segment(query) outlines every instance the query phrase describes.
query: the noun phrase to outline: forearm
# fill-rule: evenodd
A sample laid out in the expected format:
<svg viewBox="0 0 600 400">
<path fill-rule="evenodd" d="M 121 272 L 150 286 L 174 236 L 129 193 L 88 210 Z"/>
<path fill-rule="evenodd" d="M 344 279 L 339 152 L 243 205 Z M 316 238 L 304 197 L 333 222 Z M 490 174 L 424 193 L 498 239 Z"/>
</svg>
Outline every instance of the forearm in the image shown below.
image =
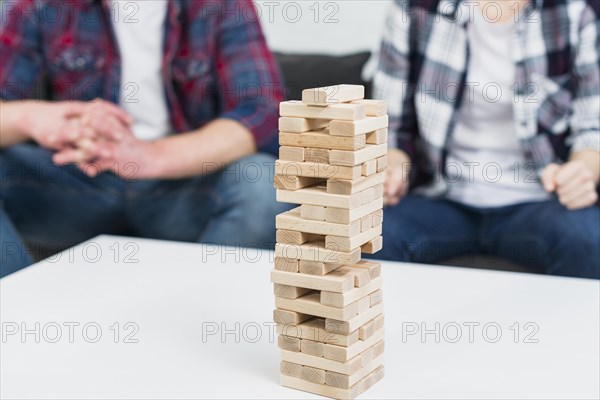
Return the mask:
<svg viewBox="0 0 600 400">
<path fill-rule="evenodd" d="M 572 153 L 570 159 L 572 161 L 579 161 L 583 163 L 590 171 L 593 175 L 593 179 L 596 184 L 600 183 L 600 152 L 593 150 L 589 149 L 585 149 L 577 152 Z"/>
<path fill-rule="evenodd" d="M 25 127 L 24 121 L 27 114 L 27 110 L 29 106 L 28 102 L 2 102 L 0 104 L 0 148 L 4 148 L 29 140 L 30 136 Z"/>
<path fill-rule="evenodd" d="M 156 177 L 162 179 L 174 179 L 183 178 L 205 174 L 241 158 L 256 152 L 256 144 L 250 131 L 237 121 L 226 119 L 218 119 L 198 130 L 169 137 L 156 142 L 158 158 L 156 162 Z"/>
</svg>

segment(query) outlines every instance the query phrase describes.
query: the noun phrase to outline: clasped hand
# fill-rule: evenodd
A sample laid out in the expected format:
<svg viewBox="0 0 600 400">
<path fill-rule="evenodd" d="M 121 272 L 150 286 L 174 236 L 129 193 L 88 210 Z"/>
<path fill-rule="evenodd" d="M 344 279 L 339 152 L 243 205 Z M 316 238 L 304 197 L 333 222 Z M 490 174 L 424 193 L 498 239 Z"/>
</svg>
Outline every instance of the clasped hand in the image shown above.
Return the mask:
<svg viewBox="0 0 600 400">
<path fill-rule="evenodd" d="M 53 161 L 58 165 L 74 164 L 88 176 L 94 177 L 105 171 L 111 171 L 126 179 L 141 179 L 153 177 L 153 154 L 155 146 L 154 142 L 143 141 L 136 138 L 131 130 L 132 119 L 124 110 L 109 102 L 101 100 L 90 102 L 34 103 L 27 117 L 28 131 L 32 139 L 42 146 L 55 151 Z"/>
</svg>

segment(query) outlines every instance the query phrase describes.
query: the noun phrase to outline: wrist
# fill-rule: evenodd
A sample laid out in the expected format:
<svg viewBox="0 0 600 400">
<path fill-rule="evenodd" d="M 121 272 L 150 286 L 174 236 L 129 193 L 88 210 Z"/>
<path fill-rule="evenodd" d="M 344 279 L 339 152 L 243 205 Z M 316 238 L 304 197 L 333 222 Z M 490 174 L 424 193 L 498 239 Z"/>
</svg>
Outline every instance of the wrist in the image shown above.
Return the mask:
<svg viewBox="0 0 600 400">
<path fill-rule="evenodd" d="M 160 179 L 166 177 L 169 173 L 168 169 L 169 163 L 168 157 L 169 153 L 165 150 L 166 144 L 164 139 L 158 139 L 160 140 L 151 141 L 147 143 L 149 151 L 147 152 L 148 158 L 146 162 L 146 168 L 147 170 L 145 174 L 147 178 L 154 179 Z"/>
<path fill-rule="evenodd" d="M 31 119 L 35 112 L 34 108 L 35 104 L 31 101 L 15 102 L 5 103 L 2 105 L 3 111 L 3 117 L 7 117 L 8 124 L 7 128 L 17 134 L 25 140 L 33 139 L 33 132 Z"/>
</svg>

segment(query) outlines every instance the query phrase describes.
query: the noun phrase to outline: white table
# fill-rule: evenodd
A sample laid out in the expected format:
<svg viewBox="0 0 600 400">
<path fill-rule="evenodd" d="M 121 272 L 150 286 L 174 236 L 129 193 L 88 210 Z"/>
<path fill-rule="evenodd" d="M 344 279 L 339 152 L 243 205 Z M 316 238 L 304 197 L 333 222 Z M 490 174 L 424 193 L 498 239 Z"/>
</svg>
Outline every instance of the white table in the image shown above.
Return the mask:
<svg viewBox="0 0 600 400">
<path fill-rule="evenodd" d="M 271 341 L 271 315 L 274 303 L 269 276 L 273 254 L 269 252 L 105 236 L 102 236 L 0 281 L 3 339 L 0 350 L 0 394 L 2 398 L 178 398 L 317 398 L 309 394 L 278 386 L 279 357 L 276 344 Z M 599 398 L 599 323 L 600 283 L 595 281 L 384 262 L 386 318 L 386 378 L 365 394 L 363 398 Z M 440 322 L 440 343 L 432 332 L 424 337 L 409 334 L 422 323 L 434 331 L 436 322 Z M 237 322 L 239 341 L 232 332 L 222 342 L 220 334 L 208 335 L 212 328 L 235 330 Z M 469 323 L 480 323 L 474 327 L 473 343 L 469 342 Z M 11 331 L 25 328 L 33 331 L 23 337 Z M 515 323 L 519 323 L 519 343 L 514 343 Z M 495 339 L 498 326 L 503 332 L 497 343 L 488 343 Z M 463 337 L 453 344 L 459 324 Z M 39 344 L 35 338 L 36 321 L 39 325 Z M 538 326 L 537 334 L 525 339 Z M 58 327 L 63 335 L 57 338 Z M 524 343 L 536 339 L 539 343 Z"/>
</svg>

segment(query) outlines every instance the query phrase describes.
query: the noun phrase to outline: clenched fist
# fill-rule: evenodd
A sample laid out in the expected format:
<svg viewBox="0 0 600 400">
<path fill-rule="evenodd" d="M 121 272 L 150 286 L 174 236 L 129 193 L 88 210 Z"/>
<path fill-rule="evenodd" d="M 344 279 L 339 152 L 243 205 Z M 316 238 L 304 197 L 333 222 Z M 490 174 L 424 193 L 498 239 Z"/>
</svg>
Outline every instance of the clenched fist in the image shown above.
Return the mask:
<svg viewBox="0 0 600 400">
<path fill-rule="evenodd" d="M 598 199 L 596 188 L 598 176 L 583 160 L 576 159 L 561 165 L 553 163 L 548 165 L 542 172 L 541 179 L 544 189 L 550 193 L 555 192 L 561 204 L 568 209 L 573 210 L 588 207 L 596 203 Z"/>
</svg>

